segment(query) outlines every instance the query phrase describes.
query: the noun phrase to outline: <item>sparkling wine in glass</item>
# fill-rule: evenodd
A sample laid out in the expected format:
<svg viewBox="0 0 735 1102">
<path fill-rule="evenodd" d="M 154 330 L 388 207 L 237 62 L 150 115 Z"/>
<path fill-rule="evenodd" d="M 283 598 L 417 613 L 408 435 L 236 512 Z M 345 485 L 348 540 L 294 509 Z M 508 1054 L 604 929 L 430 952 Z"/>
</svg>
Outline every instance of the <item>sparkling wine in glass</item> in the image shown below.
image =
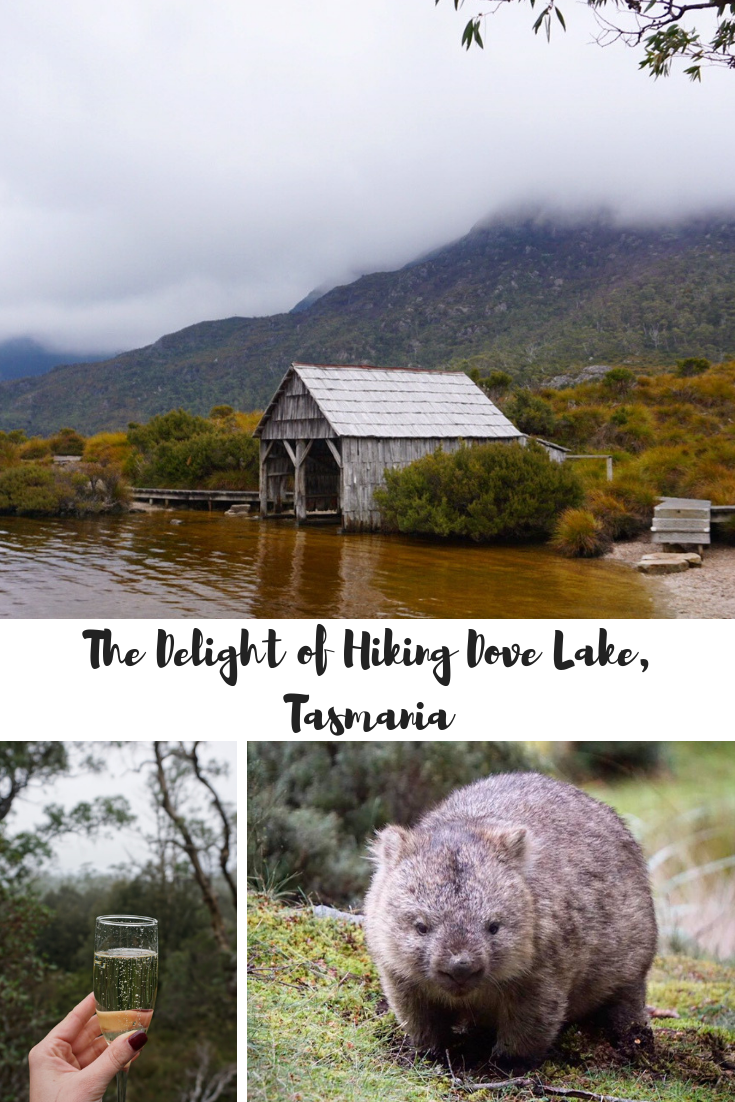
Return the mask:
<svg viewBox="0 0 735 1102">
<path fill-rule="evenodd" d="M 101 1032 L 108 1044 L 120 1035 L 148 1029 L 152 1018 L 157 988 L 158 970 L 158 924 L 155 918 L 129 915 L 107 915 L 96 918 L 94 961 L 94 989 L 96 1012 Z M 117 1102 L 125 1102 L 128 1067 L 117 1073 Z"/>
</svg>

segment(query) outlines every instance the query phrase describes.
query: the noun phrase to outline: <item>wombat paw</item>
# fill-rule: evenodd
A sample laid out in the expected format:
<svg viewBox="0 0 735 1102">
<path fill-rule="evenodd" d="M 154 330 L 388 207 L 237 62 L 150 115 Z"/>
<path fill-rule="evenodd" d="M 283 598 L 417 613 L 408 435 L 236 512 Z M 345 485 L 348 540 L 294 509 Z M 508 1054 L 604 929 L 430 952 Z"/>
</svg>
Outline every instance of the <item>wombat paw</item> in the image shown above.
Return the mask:
<svg viewBox="0 0 735 1102">
<path fill-rule="evenodd" d="M 543 1057 L 538 1055 L 524 1055 L 509 1052 L 503 1045 L 495 1045 L 491 1051 L 490 1062 L 496 1067 L 504 1072 L 513 1075 L 524 1074 L 537 1068 L 543 1061 Z"/>
<path fill-rule="evenodd" d="M 655 1045 L 653 1032 L 650 1026 L 646 1024 L 633 1023 L 622 1033 L 616 1039 L 616 1048 L 630 1060 L 635 1061 L 645 1056 L 651 1056 L 655 1050 Z"/>
</svg>

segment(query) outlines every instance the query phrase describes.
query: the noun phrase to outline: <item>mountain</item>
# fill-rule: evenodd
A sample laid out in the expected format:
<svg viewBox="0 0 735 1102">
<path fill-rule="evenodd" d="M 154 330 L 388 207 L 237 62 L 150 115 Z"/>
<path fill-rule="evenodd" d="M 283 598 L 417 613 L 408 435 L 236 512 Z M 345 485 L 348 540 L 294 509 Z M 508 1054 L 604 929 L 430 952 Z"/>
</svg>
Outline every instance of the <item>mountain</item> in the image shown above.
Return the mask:
<svg viewBox="0 0 735 1102">
<path fill-rule="evenodd" d="M 62 353 L 50 351 L 32 338 L 13 338 L 0 342 L 0 380 L 8 380 L 44 374 L 55 366 L 80 362 L 95 362 L 101 359 L 101 353 L 92 354 Z"/>
<path fill-rule="evenodd" d="M 23 428 L 30 433 L 48 433 L 67 423 L 84 432 L 118 428 L 178 406 L 203 414 L 216 404 L 227 403 L 244 410 L 264 406 L 291 360 L 429 367 L 464 366 L 475 356 L 484 367 L 505 369 L 520 380 L 537 381 L 567 368 L 591 363 L 670 364 L 680 357 L 696 355 L 718 361 L 735 354 L 735 216 L 702 218 L 665 226 L 623 226 L 601 216 L 577 222 L 561 218 L 529 216 L 478 224 L 467 236 L 394 272 L 374 273 L 301 304 L 296 312 L 256 318 L 234 318 L 196 324 L 141 348 L 99 363 L 58 367 L 43 376 L 0 383 L 0 429 Z"/>
</svg>

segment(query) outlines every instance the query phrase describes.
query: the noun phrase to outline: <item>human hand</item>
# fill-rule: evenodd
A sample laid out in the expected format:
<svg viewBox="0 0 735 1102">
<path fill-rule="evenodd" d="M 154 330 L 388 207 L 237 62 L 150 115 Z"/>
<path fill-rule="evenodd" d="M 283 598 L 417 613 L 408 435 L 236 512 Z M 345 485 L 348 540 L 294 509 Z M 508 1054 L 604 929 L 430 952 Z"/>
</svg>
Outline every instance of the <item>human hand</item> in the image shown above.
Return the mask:
<svg viewBox="0 0 735 1102">
<path fill-rule="evenodd" d="M 147 1039 L 147 1033 L 140 1031 L 118 1037 L 108 1046 L 101 1034 L 95 1010 L 94 994 L 90 993 L 56 1026 L 29 1052 L 30 1082 L 30 1102 L 101 1102 L 105 1089 L 116 1073 L 136 1058 Z"/>
</svg>

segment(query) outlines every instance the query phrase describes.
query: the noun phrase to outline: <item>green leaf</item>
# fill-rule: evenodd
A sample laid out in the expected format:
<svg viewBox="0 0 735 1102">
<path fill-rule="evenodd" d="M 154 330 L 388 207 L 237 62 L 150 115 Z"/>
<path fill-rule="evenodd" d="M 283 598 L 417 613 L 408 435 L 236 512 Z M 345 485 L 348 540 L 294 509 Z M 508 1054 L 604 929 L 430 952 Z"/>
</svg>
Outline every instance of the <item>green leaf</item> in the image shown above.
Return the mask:
<svg viewBox="0 0 735 1102">
<path fill-rule="evenodd" d="M 533 30 L 536 35 L 540 28 L 543 23 L 546 16 L 545 12 L 540 15 L 536 21 L 533 26 Z"/>
<path fill-rule="evenodd" d="M 564 18 L 561 11 L 557 8 L 555 8 L 557 18 L 565 31 L 566 30 L 566 26 Z"/>
<path fill-rule="evenodd" d="M 484 48 L 484 46 L 479 27 L 479 23 L 476 23 L 474 27 L 474 39 L 476 43 L 480 48 Z"/>
</svg>

